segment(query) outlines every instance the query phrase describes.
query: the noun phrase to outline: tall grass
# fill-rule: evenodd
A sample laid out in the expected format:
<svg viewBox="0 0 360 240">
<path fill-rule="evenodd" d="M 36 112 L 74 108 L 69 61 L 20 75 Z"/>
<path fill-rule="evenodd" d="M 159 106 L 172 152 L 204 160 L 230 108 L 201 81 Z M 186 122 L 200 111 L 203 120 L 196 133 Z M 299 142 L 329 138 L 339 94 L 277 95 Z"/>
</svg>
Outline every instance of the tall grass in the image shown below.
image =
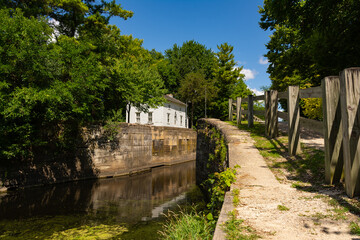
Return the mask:
<svg viewBox="0 0 360 240">
<path fill-rule="evenodd" d="M 212 226 L 211 222 L 207 221 L 206 217 L 201 215 L 194 210 L 188 213 L 181 211 L 177 213 L 175 212 L 169 212 L 167 216 L 167 222 L 163 226 L 163 230 L 159 232 L 163 239 L 186 239 L 203 240 L 212 239 L 213 226 Z"/>
</svg>

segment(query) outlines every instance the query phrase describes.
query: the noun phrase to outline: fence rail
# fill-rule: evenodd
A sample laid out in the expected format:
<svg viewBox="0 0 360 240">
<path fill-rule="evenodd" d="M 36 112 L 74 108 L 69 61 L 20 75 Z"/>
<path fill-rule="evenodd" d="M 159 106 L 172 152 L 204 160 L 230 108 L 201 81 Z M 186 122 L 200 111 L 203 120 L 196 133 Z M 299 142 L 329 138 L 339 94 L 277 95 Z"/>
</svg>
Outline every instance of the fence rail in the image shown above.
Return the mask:
<svg viewBox="0 0 360 240">
<path fill-rule="evenodd" d="M 246 98 L 229 99 L 229 120 L 233 120 L 233 114 L 236 114 L 237 123 L 240 124 L 242 114 L 248 115 L 248 126 L 253 127 L 253 115 L 265 115 L 265 134 L 272 139 L 278 136 L 278 117 L 288 121 L 289 155 L 295 155 L 301 152 L 300 143 L 300 126 L 307 129 L 315 131 L 324 135 L 325 156 L 325 179 L 327 183 L 332 184 L 339 182 L 344 171 L 346 192 L 349 197 L 360 196 L 360 68 L 347 68 L 340 73 L 340 76 L 335 76 L 325 77 L 322 81 L 321 86 L 299 90 L 299 86 L 289 86 L 286 92 L 266 91 L 264 95 L 258 96 L 254 96 L 250 95 Z M 301 98 L 321 98 L 323 102 L 323 121 L 318 121 L 300 117 L 300 110 L 299 103 Z M 278 111 L 278 99 L 287 99 L 288 112 L 282 112 Z M 265 111 L 258 111 L 253 109 L 253 101 L 258 101 L 265 100 Z M 246 111 L 241 109 L 241 103 L 248 103 L 248 110 Z M 232 109 L 236 106 L 236 112 Z"/>
</svg>

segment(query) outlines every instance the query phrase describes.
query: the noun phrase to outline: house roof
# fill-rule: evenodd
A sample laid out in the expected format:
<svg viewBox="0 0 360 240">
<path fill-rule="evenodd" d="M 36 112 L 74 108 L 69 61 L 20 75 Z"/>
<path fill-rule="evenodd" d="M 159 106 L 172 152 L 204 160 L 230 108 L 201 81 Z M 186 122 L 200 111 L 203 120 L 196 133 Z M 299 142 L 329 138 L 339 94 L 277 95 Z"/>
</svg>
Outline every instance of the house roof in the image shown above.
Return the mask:
<svg viewBox="0 0 360 240">
<path fill-rule="evenodd" d="M 168 95 L 164 95 L 164 97 L 165 99 L 174 103 L 178 103 L 177 104 L 186 106 L 186 104 L 177 99 L 173 98 L 171 94 L 166 94 Z"/>
</svg>

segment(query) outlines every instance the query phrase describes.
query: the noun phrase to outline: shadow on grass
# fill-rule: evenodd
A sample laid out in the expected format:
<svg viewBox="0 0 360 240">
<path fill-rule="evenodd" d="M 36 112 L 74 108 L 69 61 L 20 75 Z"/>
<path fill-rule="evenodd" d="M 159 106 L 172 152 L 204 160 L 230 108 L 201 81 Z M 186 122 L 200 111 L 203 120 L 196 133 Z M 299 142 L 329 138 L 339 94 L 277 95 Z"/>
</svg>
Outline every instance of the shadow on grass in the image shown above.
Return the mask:
<svg viewBox="0 0 360 240">
<path fill-rule="evenodd" d="M 327 185 L 324 180 L 325 178 L 325 170 L 324 161 L 325 155 L 323 151 L 318 149 L 307 147 L 302 144 L 302 153 L 296 156 L 290 156 L 288 152 L 287 142 L 288 136 L 280 133 L 278 138 L 271 139 L 265 136 L 265 128 L 263 123 L 254 123 L 254 128 L 249 128 L 244 123 L 239 126 L 239 129 L 250 132 L 251 136 L 255 141 L 255 145 L 267 162 L 269 168 L 273 171 L 275 176 L 283 169 L 287 170 L 288 174 L 284 174 L 287 179 L 293 181 L 292 186 L 298 190 L 326 195 L 330 198 L 329 204 L 335 207 L 341 206 L 344 211 L 348 211 L 360 217 L 360 202 L 356 199 L 347 199 L 344 189 L 343 184 L 331 185 Z"/>
</svg>

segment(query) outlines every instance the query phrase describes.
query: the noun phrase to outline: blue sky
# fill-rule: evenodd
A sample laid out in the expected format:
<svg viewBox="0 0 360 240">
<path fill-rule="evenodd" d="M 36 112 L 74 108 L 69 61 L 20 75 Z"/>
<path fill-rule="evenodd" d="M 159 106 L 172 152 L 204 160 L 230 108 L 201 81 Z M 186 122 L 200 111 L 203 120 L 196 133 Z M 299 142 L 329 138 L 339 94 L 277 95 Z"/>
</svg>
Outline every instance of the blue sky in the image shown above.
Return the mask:
<svg viewBox="0 0 360 240">
<path fill-rule="evenodd" d="M 148 0 L 123 0 L 117 1 L 124 9 L 133 11 L 135 16 L 125 21 L 118 18 L 111 19 L 111 24 L 116 24 L 124 35 L 132 35 L 136 38 L 143 39 L 143 46 L 149 50 L 154 49 L 161 52 L 172 47 L 175 43 L 181 46 L 183 42 L 190 40 L 194 40 L 217 52 L 217 45 L 226 42 L 233 46 L 235 58 L 239 66 L 243 66 L 247 79 L 246 84 L 252 89 L 260 90 L 261 86 L 270 86 L 270 81 L 266 70 L 268 66 L 263 56 L 266 52 L 265 44 L 269 41 L 270 32 L 266 32 L 261 29 L 258 24 L 260 17 L 257 7 L 263 4 L 263 0 Z"/>
</svg>

